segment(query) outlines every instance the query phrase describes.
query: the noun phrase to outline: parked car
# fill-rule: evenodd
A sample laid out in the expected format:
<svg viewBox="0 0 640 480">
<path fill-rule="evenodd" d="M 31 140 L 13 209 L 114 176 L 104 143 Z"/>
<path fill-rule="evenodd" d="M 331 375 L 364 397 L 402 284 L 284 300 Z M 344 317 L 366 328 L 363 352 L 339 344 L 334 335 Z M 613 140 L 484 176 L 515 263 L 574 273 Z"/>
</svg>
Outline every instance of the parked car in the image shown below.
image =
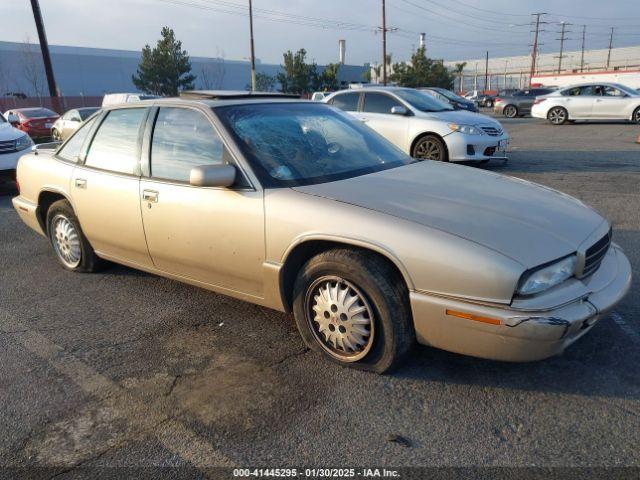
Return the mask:
<svg viewBox="0 0 640 480">
<path fill-rule="evenodd" d="M 110 94 L 105 94 L 102 103 L 102 107 L 126 103 L 136 102 L 140 101 L 153 99 L 158 98 L 157 96 L 137 93 L 112 93 Z"/>
<path fill-rule="evenodd" d="M 640 124 L 640 94 L 631 88 L 615 83 L 590 83 L 566 87 L 537 99 L 532 109 L 532 116 L 539 118 L 544 118 L 554 125 L 559 125 L 578 120 L 629 120 Z"/>
<path fill-rule="evenodd" d="M 474 160 L 487 161 L 493 158 L 506 159 L 506 150 L 509 138 L 499 122 L 484 115 L 466 111 L 454 111 L 451 106 L 440 101 L 428 94 L 414 89 L 398 87 L 366 87 L 356 91 L 348 90 L 337 92 L 328 98 L 326 102 L 350 113 L 413 157 L 421 160 L 454 161 L 465 161 Z"/>
<path fill-rule="evenodd" d="M 312 102 L 313 101 L 317 101 L 318 102 L 323 100 L 332 92 L 314 92 L 311 97 Z"/>
<path fill-rule="evenodd" d="M 12 126 L 11 121 L 17 124 L 18 118 L 14 115 L 7 119 L 0 113 L 0 182 L 14 177 L 16 167 L 19 158 L 26 150 L 34 145 L 32 139 L 25 133 Z"/>
<path fill-rule="evenodd" d="M 478 109 L 474 102 L 466 99 L 446 89 L 437 87 L 425 87 L 423 88 L 419 88 L 419 90 L 431 95 L 439 100 L 452 106 L 456 110 L 466 110 L 477 113 Z"/>
<path fill-rule="evenodd" d="M 494 109 L 494 113 L 503 115 L 509 118 L 514 118 L 518 116 L 523 116 L 531 114 L 531 109 L 537 96 L 542 96 L 552 93 L 555 89 L 545 88 L 531 88 L 514 92 L 511 96 L 499 96 L 495 98 Z"/>
<path fill-rule="evenodd" d="M 351 116 L 324 104 L 246 94 L 246 98 L 217 96 L 209 100 L 172 99 L 110 107 L 83 124 L 56 152 L 27 154 L 20 159 L 17 173 L 21 188 L 13 203 L 23 222 L 48 239 L 62 268 L 83 273 L 98 270 L 103 258 L 283 311 L 292 311 L 303 338 L 311 348 L 340 363 L 382 372 L 396 365 L 416 341 L 467 355 L 510 361 L 539 360 L 559 353 L 587 332 L 618 303 L 630 287 L 631 267 L 620 247 L 611 242 L 611 225 L 592 209 L 560 192 L 495 173 L 432 162 L 416 162 Z"/>
<path fill-rule="evenodd" d="M 475 103 L 479 107 L 486 107 L 490 108 L 494 106 L 493 105 L 494 97 L 490 95 L 476 91 L 465 94 L 464 98 Z"/>
<path fill-rule="evenodd" d="M 53 125 L 51 131 L 52 139 L 56 141 L 65 141 L 82 123 L 84 121 L 97 111 L 99 110 L 99 107 L 84 107 L 82 108 L 72 109 L 63 114 Z"/>
<path fill-rule="evenodd" d="M 49 109 L 41 107 L 27 108 L 12 109 L 5 112 L 5 117 L 11 122 L 13 126 L 29 135 L 33 139 L 39 138 L 42 139 L 50 138 L 52 125 L 60 116 L 56 113 Z M 16 121 L 11 121 L 9 118 L 10 117 Z"/>
</svg>

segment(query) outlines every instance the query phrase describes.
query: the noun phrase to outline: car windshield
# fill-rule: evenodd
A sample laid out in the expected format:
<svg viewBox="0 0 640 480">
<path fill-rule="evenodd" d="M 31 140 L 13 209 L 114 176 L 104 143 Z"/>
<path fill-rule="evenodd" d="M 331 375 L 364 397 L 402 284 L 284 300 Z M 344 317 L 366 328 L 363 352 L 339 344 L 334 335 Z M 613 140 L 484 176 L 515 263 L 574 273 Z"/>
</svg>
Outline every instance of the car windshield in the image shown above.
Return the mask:
<svg viewBox="0 0 640 480">
<path fill-rule="evenodd" d="M 438 88 L 434 88 L 433 90 L 439 93 L 447 98 L 451 100 L 458 101 L 465 101 L 467 100 L 446 89 Z"/>
<path fill-rule="evenodd" d="M 81 120 L 85 120 L 94 113 L 98 110 L 97 106 L 96 108 L 83 108 L 78 110 L 79 114 L 80 114 Z"/>
<path fill-rule="evenodd" d="M 453 107 L 435 98 L 427 93 L 416 90 L 408 89 L 402 89 L 400 90 L 395 90 L 394 93 L 403 100 L 418 110 L 425 112 L 440 112 L 453 110 Z"/>
<path fill-rule="evenodd" d="M 324 104 L 300 103 L 266 103 L 218 107 L 214 110 L 238 145 L 265 187 L 285 187 L 318 184 L 372 173 L 413 163 L 412 159 L 373 131 L 339 110 Z"/>
</svg>

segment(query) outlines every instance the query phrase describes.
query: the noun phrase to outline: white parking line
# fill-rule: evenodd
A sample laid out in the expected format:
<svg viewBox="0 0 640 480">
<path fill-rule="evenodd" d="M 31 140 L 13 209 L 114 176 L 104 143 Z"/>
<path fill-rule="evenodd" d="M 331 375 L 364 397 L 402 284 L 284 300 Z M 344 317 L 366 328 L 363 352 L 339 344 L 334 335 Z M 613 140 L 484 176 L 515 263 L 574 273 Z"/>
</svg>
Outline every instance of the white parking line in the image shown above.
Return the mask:
<svg viewBox="0 0 640 480">
<path fill-rule="evenodd" d="M 30 352 L 45 361 L 58 372 L 67 377 L 85 392 L 117 409 L 128 420 L 135 423 L 143 430 L 152 434 L 170 451 L 188 461 L 207 475 L 206 469 L 213 467 L 227 467 L 235 465 L 231 460 L 219 452 L 207 441 L 172 417 L 173 411 L 159 403 L 150 403 L 123 388 L 85 363 L 72 355 L 43 335 L 29 328 L 10 314 L 2 313 L 0 317 L 0 332 L 11 332 L 12 338 Z"/>
<path fill-rule="evenodd" d="M 635 329 L 624 320 L 621 315 L 614 311 L 610 315 L 615 322 L 628 337 L 636 343 L 640 343 L 640 335 L 636 329 Z"/>
</svg>

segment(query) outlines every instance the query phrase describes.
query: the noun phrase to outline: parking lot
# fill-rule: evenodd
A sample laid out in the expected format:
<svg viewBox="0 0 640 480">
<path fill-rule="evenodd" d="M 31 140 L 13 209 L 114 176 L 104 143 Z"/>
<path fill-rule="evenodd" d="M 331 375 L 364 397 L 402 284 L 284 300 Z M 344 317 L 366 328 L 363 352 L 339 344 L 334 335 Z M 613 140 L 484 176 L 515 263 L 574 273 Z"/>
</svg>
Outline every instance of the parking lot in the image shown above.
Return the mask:
<svg viewBox="0 0 640 480">
<path fill-rule="evenodd" d="M 91 466 L 183 466 L 202 471 L 211 466 L 396 466 L 640 466 L 640 301 L 637 272 L 640 268 L 640 145 L 635 143 L 640 127 L 624 123 L 579 124 L 556 127 L 531 118 L 500 119 L 511 136 L 511 161 L 491 163 L 482 168 L 544 184 L 586 201 L 614 223 L 614 240 L 624 248 L 636 273 L 631 291 L 615 311 L 560 357 L 536 363 L 510 364 L 474 359 L 419 346 L 404 366 L 391 375 L 380 376 L 335 366 L 305 348 L 290 316 L 116 265 L 98 274 L 70 274 L 59 268 L 46 240 L 29 230 L 12 209 L 9 195 L 0 196 L 0 429 L 0 464 L 7 466 L 43 466 L 42 475 L 71 474 Z M 176 470 L 159 470 L 156 476 L 178 474 Z"/>
</svg>

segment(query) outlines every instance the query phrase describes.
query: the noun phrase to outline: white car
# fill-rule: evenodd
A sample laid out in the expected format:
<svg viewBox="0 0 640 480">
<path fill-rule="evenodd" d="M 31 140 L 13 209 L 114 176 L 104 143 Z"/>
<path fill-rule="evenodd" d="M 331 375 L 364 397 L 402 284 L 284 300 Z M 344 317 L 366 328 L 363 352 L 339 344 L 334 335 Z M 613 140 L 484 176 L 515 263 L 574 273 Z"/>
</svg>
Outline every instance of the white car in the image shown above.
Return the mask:
<svg viewBox="0 0 640 480">
<path fill-rule="evenodd" d="M 506 150 L 509 138 L 499 122 L 487 116 L 466 111 L 454 110 L 451 106 L 415 89 L 398 87 L 366 87 L 358 90 L 348 90 L 337 92 L 328 97 L 325 102 L 350 113 L 414 158 L 422 160 L 451 161 L 469 161 L 478 160 L 484 162 L 497 158 L 506 159 Z"/>
<path fill-rule="evenodd" d="M 577 120 L 630 120 L 636 123 L 640 123 L 640 94 L 632 88 L 617 83 L 587 83 L 565 87 L 547 95 L 537 97 L 531 111 L 533 117 L 546 119 L 554 125 L 559 125 Z"/>
<path fill-rule="evenodd" d="M 25 133 L 12 126 L 10 122 L 19 122 L 18 118 L 6 118 L 0 113 L 0 178 L 13 177 L 20 156 L 24 154 L 26 150 L 34 145 L 32 139 Z"/>
</svg>

